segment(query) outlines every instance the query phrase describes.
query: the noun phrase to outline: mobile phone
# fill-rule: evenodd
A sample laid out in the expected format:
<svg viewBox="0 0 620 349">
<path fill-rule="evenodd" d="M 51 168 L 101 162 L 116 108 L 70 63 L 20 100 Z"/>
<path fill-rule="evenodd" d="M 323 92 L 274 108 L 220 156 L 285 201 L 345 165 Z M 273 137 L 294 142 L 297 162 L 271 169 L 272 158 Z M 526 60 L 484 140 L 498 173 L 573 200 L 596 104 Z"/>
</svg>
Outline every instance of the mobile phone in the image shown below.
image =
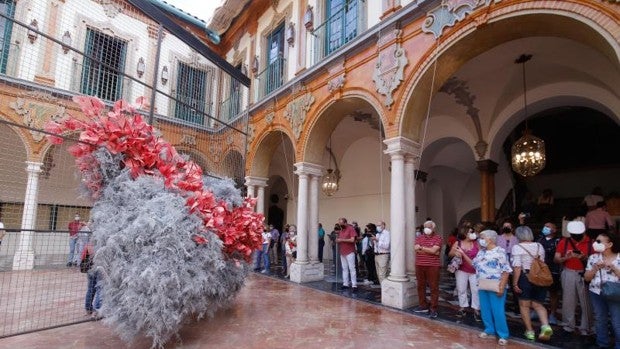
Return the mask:
<svg viewBox="0 0 620 349">
<path fill-rule="evenodd" d="M 576 254 L 581 254 L 583 253 L 579 250 L 573 250 L 573 253 Z"/>
</svg>

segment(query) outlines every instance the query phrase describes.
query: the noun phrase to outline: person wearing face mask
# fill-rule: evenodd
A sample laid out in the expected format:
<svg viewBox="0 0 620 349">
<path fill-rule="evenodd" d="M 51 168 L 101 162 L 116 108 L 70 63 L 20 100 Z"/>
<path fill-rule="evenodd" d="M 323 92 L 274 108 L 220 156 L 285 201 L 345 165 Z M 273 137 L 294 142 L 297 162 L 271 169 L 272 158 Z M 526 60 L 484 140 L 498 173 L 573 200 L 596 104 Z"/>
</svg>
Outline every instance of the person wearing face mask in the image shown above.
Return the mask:
<svg viewBox="0 0 620 349">
<path fill-rule="evenodd" d="M 285 249 L 286 265 L 287 265 L 285 278 L 290 278 L 290 268 L 296 257 L 296 225 L 289 225 L 288 233 L 285 238 Z"/>
<path fill-rule="evenodd" d="M 596 344 L 598 348 L 610 348 L 611 343 L 608 329 L 610 320 L 615 339 L 615 349 L 620 349 L 620 302 L 614 302 L 608 301 L 600 295 L 602 284 L 606 282 L 620 282 L 620 242 L 617 235 L 604 232 L 597 236 L 592 246 L 594 253 L 588 259 L 586 270 L 584 277 L 585 280 L 590 282 L 589 287 L 589 293 L 594 315 L 594 323 L 596 338 Z"/>
<path fill-rule="evenodd" d="M 553 325 L 557 325 L 557 319 L 555 315 L 558 309 L 561 286 L 560 276 L 561 268 L 554 260 L 555 253 L 560 239 L 556 236 L 557 232 L 557 228 L 555 224 L 547 221 L 541 231 L 541 237 L 538 241 L 543 247 L 545 251 L 545 263 L 549 266 L 553 279 L 553 284 L 547 288 L 550 296 L 549 317 L 549 324 Z"/>
<path fill-rule="evenodd" d="M 474 312 L 474 318 L 477 322 L 481 321 L 479 309 L 480 309 L 477 281 L 474 267 L 472 262 L 479 251 L 477 240 L 478 235 L 469 225 L 461 226 L 459 233 L 458 241 L 453 244 L 450 250 L 449 256 L 454 257 L 461 256 L 462 262 L 455 273 L 456 283 L 460 308 L 456 316 L 465 317 L 465 310 L 469 305 L 467 291 L 468 284 L 471 292 L 471 307 Z"/>
<path fill-rule="evenodd" d="M 431 319 L 438 317 L 437 311 L 439 294 L 440 260 L 440 252 L 442 244 L 442 237 L 435 231 L 436 225 L 434 222 L 429 220 L 424 223 L 423 235 L 416 237 L 414 248 L 416 254 L 415 263 L 419 304 L 413 311 L 417 313 L 428 313 Z M 426 291 L 427 283 L 431 291 L 430 306 L 426 298 Z"/>
<path fill-rule="evenodd" d="M 347 289 L 351 287 L 353 291 L 357 291 L 357 275 L 355 265 L 356 267 L 356 246 L 357 234 L 353 226 L 348 224 L 345 217 L 339 219 L 338 223 L 342 229 L 336 240 L 338 247 L 342 268 L 343 282 L 342 289 Z"/>
<path fill-rule="evenodd" d="M 592 247 L 589 239 L 584 233 L 586 229 L 584 223 L 580 221 L 572 221 L 567 224 L 567 230 L 570 234 L 570 238 L 563 238 L 558 244 L 554 258 L 555 262 L 563 265 L 563 269 L 561 273 L 562 295 L 562 314 L 565 332 L 573 333 L 577 329 L 579 329 L 582 335 L 589 335 L 589 331 L 592 318 L 589 303 L 588 295 L 583 277 L 586 264 Z M 579 328 L 576 325 L 575 313 L 577 305 L 578 300 L 581 307 L 581 322 Z"/>
<path fill-rule="evenodd" d="M 376 226 L 377 235 L 373 236 L 372 238 L 375 250 L 375 266 L 378 278 L 380 284 L 387 276 L 388 265 L 390 250 L 390 234 L 389 230 L 385 229 L 386 225 L 384 221 L 380 221 Z"/>
<path fill-rule="evenodd" d="M 76 252 L 76 248 L 78 239 L 78 235 L 79 231 L 85 224 L 80 221 L 80 214 L 76 213 L 73 220 L 68 224 L 69 238 L 69 253 L 66 266 L 68 267 L 73 266 L 78 266 L 78 260 L 79 256 Z"/>
<path fill-rule="evenodd" d="M 513 223 L 509 220 L 505 220 L 502 225 L 501 231 L 501 235 L 497 236 L 497 246 L 501 247 L 506 251 L 507 255 L 509 261 L 511 261 L 511 256 L 512 248 L 518 243 L 518 239 L 516 237 L 514 233 L 514 227 Z M 512 300 L 511 309 L 518 317 L 520 313 L 520 308 L 518 299 L 519 293 L 515 292 L 514 288 L 511 288 L 512 296 Z M 515 279 L 514 281 L 512 273 L 510 276 L 509 285 L 515 285 Z M 521 214 L 519 218 L 524 219 L 526 215 Z"/>
</svg>

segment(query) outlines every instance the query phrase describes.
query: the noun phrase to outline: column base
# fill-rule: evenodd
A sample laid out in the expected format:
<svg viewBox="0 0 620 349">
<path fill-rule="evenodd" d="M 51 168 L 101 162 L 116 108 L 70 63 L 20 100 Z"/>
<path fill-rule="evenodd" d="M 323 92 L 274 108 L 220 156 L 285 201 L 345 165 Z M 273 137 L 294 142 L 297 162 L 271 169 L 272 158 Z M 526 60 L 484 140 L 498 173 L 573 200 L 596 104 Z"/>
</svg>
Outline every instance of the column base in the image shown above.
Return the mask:
<svg viewBox="0 0 620 349">
<path fill-rule="evenodd" d="M 381 301 L 383 305 L 385 305 L 400 309 L 405 309 L 418 304 L 417 283 L 414 281 L 393 281 L 386 278 L 381 284 Z"/>
<path fill-rule="evenodd" d="M 13 263 L 13 270 L 32 270 L 34 267 L 34 250 L 27 250 L 25 251 L 16 251 L 14 256 Z"/>
<path fill-rule="evenodd" d="M 324 279 L 324 263 L 318 263 L 300 264 L 296 262 L 290 266 L 290 280 L 294 282 L 301 283 L 319 281 Z"/>
</svg>

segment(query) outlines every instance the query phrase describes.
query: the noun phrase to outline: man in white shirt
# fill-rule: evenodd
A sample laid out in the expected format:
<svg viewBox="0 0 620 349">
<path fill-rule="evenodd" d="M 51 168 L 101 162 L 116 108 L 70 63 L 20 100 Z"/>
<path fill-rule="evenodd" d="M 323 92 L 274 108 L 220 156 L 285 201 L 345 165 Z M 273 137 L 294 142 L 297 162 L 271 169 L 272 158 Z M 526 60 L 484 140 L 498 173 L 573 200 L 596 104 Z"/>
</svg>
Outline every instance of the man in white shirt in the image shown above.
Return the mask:
<svg viewBox="0 0 620 349">
<path fill-rule="evenodd" d="M 380 283 L 387 277 L 388 264 L 389 260 L 390 246 L 390 233 L 386 228 L 385 230 L 386 225 L 384 221 L 380 221 L 377 225 L 377 234 L 372 238 L 375 249 L 375 264 L 378 278 Z"/>
</svg>

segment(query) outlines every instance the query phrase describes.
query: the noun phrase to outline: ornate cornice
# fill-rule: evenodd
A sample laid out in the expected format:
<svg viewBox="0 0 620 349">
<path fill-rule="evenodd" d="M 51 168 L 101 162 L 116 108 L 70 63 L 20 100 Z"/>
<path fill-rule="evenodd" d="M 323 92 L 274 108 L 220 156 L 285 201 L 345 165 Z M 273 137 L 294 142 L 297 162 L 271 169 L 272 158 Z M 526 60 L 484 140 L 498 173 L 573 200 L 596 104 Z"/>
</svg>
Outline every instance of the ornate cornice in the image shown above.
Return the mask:
<svg viewBox="0 0 620 349">
<path fill-rule="evenodd" d="M 428 13 L 427 17 L 422 26 L 422 32 L 431 33 L 437 38 L 441 36 L 444 29 L 455 25 L 458 21 L 462 21 L 467 15 L 473 12 L 477 9 L 484 6 L 488 6 L 493 2 L 498 3 L 502 0 L 453 0 L 449 1 L 442 1 L 442 4 L 432 10 Z"/>
</svg>

